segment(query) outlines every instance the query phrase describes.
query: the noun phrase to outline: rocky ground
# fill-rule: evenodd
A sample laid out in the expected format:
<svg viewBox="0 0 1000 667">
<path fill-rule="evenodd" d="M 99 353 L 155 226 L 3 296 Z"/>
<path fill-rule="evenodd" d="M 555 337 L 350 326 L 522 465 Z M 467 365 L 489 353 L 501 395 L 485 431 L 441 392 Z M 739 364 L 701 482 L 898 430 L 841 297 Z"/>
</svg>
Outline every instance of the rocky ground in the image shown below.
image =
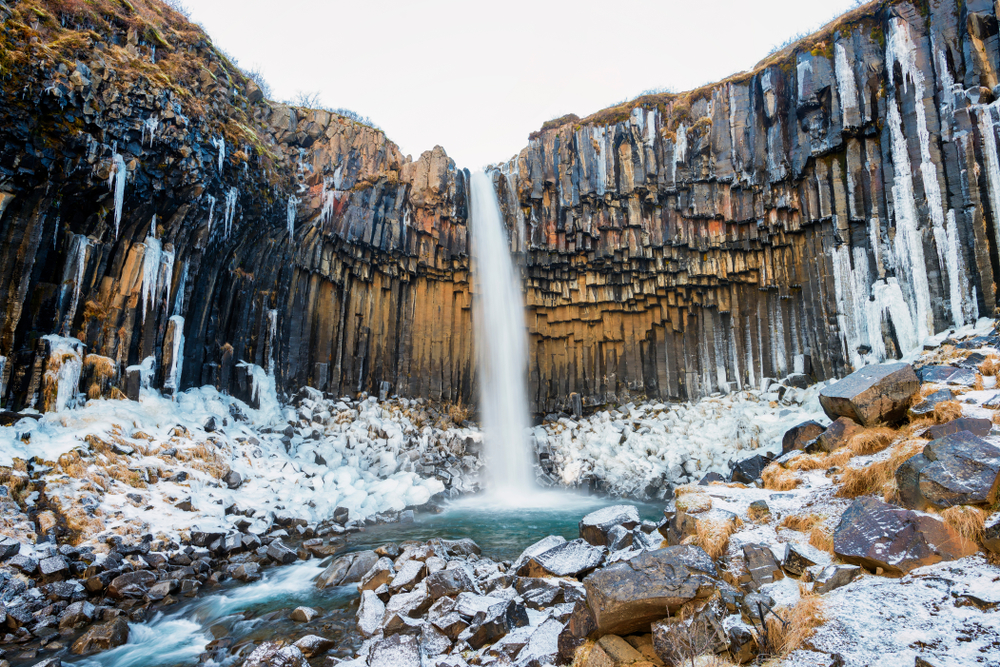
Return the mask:
<svg viewBox="0 0 1000 667">
<path fill-rule="evenodd" d="M 1000 571 L 990 563 L 1000 549 L 1000 514 L 995 513 L 1000 453 L 992 423 L 1000 402 L 998 337 L 991 325 L 962 331 L 908 363 L 870 366 L 842 381 L 797 389 L 794 377 L 742 395 L 713 396 L 691 405 L 638 404 L 585 416 L 551 415 L 534 430 L 540 481 L 666 497 L 663 520 L 641 522 L 634 506 L 615 506 L 584 517 L 577 540 L 545 535 L 514 561 L 496 561 L 469 540 L 389 543 L 371 551 L 356 551 L 354 535 L 374 523 L 413 521 L 413 510 L 479 489 L 481 434 L 462 411 L 403 399 L 334 399 L 306 390 L 284 407 L 265 394 L 258 410 L 204 387 L 169 399 L 144 391 L 140 402 L 97 400 L 75 410 L 20 417 L 2 429 L 3 516 L 0 560 L 3 660 L 17 666 L 98 653 L 128 641 L 142 622 L 214 594 L 295 579 L 298 585 L 360 597 L 359 604 L 282 606 L 213 625 L 214 640 L 200 649 L 202 661 L 251 665 L 435 665 L 662 664 L 705 653 L 721 664 L 754 660 L 789 665 L 866 665 L 877 655 L 891 655 L 903 664 L 986 664 L 1000 653 Z M 239 637 L 230 632 L 239 621 L 262 623 L 271 630 Z"/>
</svg>

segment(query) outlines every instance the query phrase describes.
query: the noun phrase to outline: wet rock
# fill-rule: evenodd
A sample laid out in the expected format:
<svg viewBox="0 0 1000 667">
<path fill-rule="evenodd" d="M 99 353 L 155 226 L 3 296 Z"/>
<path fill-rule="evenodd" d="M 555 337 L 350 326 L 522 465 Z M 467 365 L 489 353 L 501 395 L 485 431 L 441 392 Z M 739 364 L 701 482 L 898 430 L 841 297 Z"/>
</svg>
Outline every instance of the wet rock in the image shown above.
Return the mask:
<svg viewBox="0 0 1000 667">
<path fill-rule="evenodd" d="M 952 528 L 936 517 L 895 507 L 871 497 L 864 497 L 855 500 L 843 514 L 834 534 L 834 551 L 844 561 L 874 570 L 879 567 L 892 574 L 904 574 L 915 568 L 971 555 L 978 550 L 975 544 L 964 539 Z"/>
<path fill-rule="evenodd" d="M 363 577 L 359 584 L 359 591 L 374 590 L 383 585 L 388 585 L 395 575 L 395 571 L 392 560 L 387 557 L 381 557 L 376 563 Z"/>
<path fill-rule="evenodd" d="M 263 643 L 252 651 L 243 663 L 242 667 L 309 667 L 300 649 L 295 646 L 285 646 L 280 643 L 267 641 Z"/>
<path fill-rule="evenodd" d="M 71 653 L 78 655 L 89 655 L 116 647 L 126 643 L 129 635 L 128 624 L 124 617 L 119 616 L 108 622 L 93 626 L 72 644 Z"/>
<path fill-rule="evenodd" d="M 764 585 L 773 583 L 783 578 L 782 571 L 769 547 L 765 545 L 755 544 L 744 544 L 742 550 L 755 590 Z"/>
<path fill-rule="evenodd" d="M 316 583 L 317 587 L 322 588 L 345 585 L 360 582 L 364 575 L 375 566 L 379 559 L 374 551 L 363 551 L 352 554 L 348 554 L 335 560 L 317 578 Z"/>
<path fill-rule="evenodd" d="M 96 613 L 96 607 L 88 601 L 78 601 L 70 604 L 62 613 L 59 618 L 59 626 L 60 630 L 75 629 L 93 620 Z"/>
<path fill-rule="evenodd" d="M 587 603 L 594 620 L 596 637 L 606 634 L 627 634 L 648 629 L 651 623 L 675 611 L 687 601 L 706 598 L 715 590 L 718 573 L 714 563 L 702 549 L 692 546 L 674 546 L 655 551 L 645 552 L 628 561 L 616 563 L 590 574 L 584 581 L 587 594 Z"/>
<path fill-rule="evenodd" d="M 368 663 L 369 667 L 421 667 L 421 660 L 418 637 L 410 635 L 397 634 L 376 642 L 372 650 Z"/>
<path fill-rule="evenodd" d="M 604 558 L 605 550 L 593 546 L 583 539 L 578 539 L 559 544 L 531 558 L 518 572 L 521 576 L 535 577 L 552 576 L 560 577 L 584 575 L 600 565 Z"/>
<path fill-rule="evenodd" d="M 21 547 L 21 543 L 12 537 L 6 536 L 0 536 L 0 561 L 2 561 L 12 557 L 18 554 Z"/>
<path fill-rule="evenodd" d="M 293 621 L 305 623 L 312 621 L 319 613 L 316 609 L 305 606 L 299 606 L 293 610 L 289 617 Z"/>
<path fill-rule="evenodd" d="M 824 427 L 817 422 L 811 420 L 799 424 L 786 431 L 782 440 L 782 455 L 794 450 L 804 450 L 806 444 L 807 444 L 824 432 Z"/>
<path fill-rule="evenodd" d="M 832 452 L 847 445 L 854 436 L 864 431 L 862 427 L 849 418 L 841 417 L 833 421 L 825 431 L 813 441 L 807 444 L 805 449 L 808 453 L 825 452 Z"/>
<path fill-rule="evenodd" d="M 142 570 L 132 572 L 120 575 L 114 578 L 107 587 L 107 592 L 111 597 L 118 598 L 140 598 L 145 595 L 149 587 L 153 585 L 156 580 L 156 576 L 151 572 Z"/>
<path fill-rule="evenodd" d="M 514 628 L 528 625 L 528 618 L 526 610 L 523 604 L 514 600 L 507 600 L 490 606 L 487 610 L 478 612 L 475 616 L 469 629 L 471 633 L 467 640 L 470 646 L 476 649 L 494 643 Z"/>
<path fill-rule="evenodd" d="M 971 369 L 954 366 L 926 366 L 919 370 L 920 381 L 925 382 L 939 384 L 946 384 L 970 387 L 974 386 L 976 379 L 976 371 Z"/>
<path fill-rule="evenodd" d="M 909 509 L 922 510 L 926 509 L 929 505 L 920 491 L 920 472 L 932 462 L 923 453 L 919 453 L 902 463 L 894 473 L 897 489 L 897 494 L 901 505 Z"/>
<path fill-rule="evenodd" d="M 640 524 L 640 520 L 637 507 L 630 505 L 617 505 L 603 508 L 587 515 L 579 522 L 580 537 L 591 545 L 598 546 L 607 546 L 607 537 L 608 531 L 615 526 L 621 526 L 628 530 L 630 530 Z"/>
<path fill-rule="evenodd" d="M 334 511 L 332 517 L 334 522 L 342 526 L 347 524 L 349 520 L 349 509 L 342 507 L 337 507 Z"/>
<path fill-rule="evenodd" d="M 825 594 L 831 591 L 851 583 L 861 572 L 861 567 L 854 565 L 828 565 L 816 576 L 813 591 L 821 594 Z"/>
<path fill-rule="evenodd" d="M 882 423 L 896 423 L 904 418 L 915 394 L 919 391 L 920 382 L 911 365 L 904 363 L 890 363 L 864 367 L 836 383 L 821 390 L 819 400 L 824 410 L 832 421 L 845 416 L 866 428 Z"/>
<path fill-rule="evenodd" d="M 922 401 L 911 406 L 909 410 L 909 415 L 914 419 L 927 416 L 933 413 L 936 405 L 943 402 L 954 400 L 955 396 L 950 389 L 945 388 L 934 392 L 926 397 Z"/>
<path fill-rule="evenodd" d="M 752 484 L 760 478 L 762 471 L 770 464 L 771 459 L 762 455 L 756 455 L 737 462 L 733 467 L 730 474 L 730 481 L 733 482 L 747 484 Z"/>
<path fill-rule="evenodd" d="M 315 635 L 306 635 L 292 645 L 300 650 L 304 657 L 309 658 L 321 655 L 325 653 L 334 646 L 335 642 L 326 638 Z"/>
<path fill-rule="evenodd" d="M 281 539 L 276 539 L 269 544 L 266 549 L 266 555 L 279 564 L 290 564 L 298 559 L 296 552 L 284 545 Z"/>
<path fill-rule="evenodd" d="M 1000 492 L 1000 448 L 964 430 L 930 442 L 924 447 L 923 455 L 931 462 L 919 470 L 919 493 L 925 501 L 939 509 L 943 509 L 956 505 L 987 505 L 995 502 Z"/>
<path fill-rule="evenodd" d="M 372 590 L 366 590 L 361 592 L 361 597 L 357 620 L 358 629 L 365 638 L 370 637 L 376 633 L 380 628 L 385 612 L 385 605 Z"/>
<path fill-rule="evenodd" d="M 935 440 L 964 431 L 967 431 L 978 437 L 985 437 L 989 435 L 992 429 L 993 423 L 988 419 L 983 419 L 962 417 L 946 423 L 935 425 L 929 428 L 923 433 L 923 437 L 928 439 Z"/>
<path fill-rule="evenodd" d="M 53 581 L 62 579 L 69 574 L 69 565 L 62 556 L 52 556 L 52 557 L 41 559 L 38 564 L 39 572 L 44 581 Z"/>
<path fill-rule="evenodd" d="M 228 573 L 235 579 L 246 582 L 254 581 L 260 578 L 259 571 L 260 567 L 258 563 L 250 561 L 239 564 L 235 566 L 230 566 Z"/>
<path fill-rule="evenodd" d="M 465 591 L 480 593 L 479 587 L 466 568 L 460 566 L 430 574 L 424 580 L 428 596 L 435 600 L 445 596 L 454 597 Z"/>
</svg>

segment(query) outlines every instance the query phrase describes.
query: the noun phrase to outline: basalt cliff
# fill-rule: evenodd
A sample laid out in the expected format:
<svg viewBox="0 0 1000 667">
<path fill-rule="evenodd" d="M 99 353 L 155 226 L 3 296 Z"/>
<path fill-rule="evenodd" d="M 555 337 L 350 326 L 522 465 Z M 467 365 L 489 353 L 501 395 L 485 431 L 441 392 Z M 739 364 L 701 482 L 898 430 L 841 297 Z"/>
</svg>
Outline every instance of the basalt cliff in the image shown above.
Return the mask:
<svg viewBox="0 0 1000 667">
<path fill-rule="evenodd" d="M 409 160 L 380 131 L 329 112 L 271 103 L 197 28 L 156 0 L 8 0 L 0 5 L 0 402 L 9 410 L 57 407 L 60 377 L 77 377 L 89 396 L 134 394 L 142 382 L 173 391 L 207 383 L 249 399 L 265 373 L 286 393 L 307 385 L 332 394 L 384 393 L 471 404 L 476 394 L 467 178 L 440 147 Z M 525 284 L 530 342 L 530 397 L 538 413 L 631 398 L 691 398 L 795 375 L 820 380 L 918 348 L 927 336 L 995 312 L 1000 242 L 1000 158 L 997 146 L 999 48 L 996 6 L 983 0 L 881 1 L 867 4 L 741 74 L 691 92 L 647 96 L 583 119 L 571 116 L 548 123 L 493 175 Z M 62 372 L 72 354 L 80 355 L 79 371 Z"/>
</svg>

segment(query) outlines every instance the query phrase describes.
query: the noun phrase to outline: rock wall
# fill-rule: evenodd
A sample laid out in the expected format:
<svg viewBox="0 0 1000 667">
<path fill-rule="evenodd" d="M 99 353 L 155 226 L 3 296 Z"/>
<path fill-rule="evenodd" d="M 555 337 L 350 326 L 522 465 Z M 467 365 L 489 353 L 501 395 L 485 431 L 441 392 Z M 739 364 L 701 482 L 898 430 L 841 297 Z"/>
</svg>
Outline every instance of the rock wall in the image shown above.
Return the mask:
<svg viewBox="0 0 1000 667">
<path fill-rule="evenodd" d="M 533 135 L 527 148 L 493 173 L 512 239 L 525 273 L 531 344 L 531 396 L 536 412 L 645 396 L 685 399 L 799 373 L 819 380 L 918 346 L 927 335 L 995 312 L 1000 230 L 1000 154 L 997 147 L 998 30 L 995 5 L 985 0 L 871 3 L 759 64 L 752 71 L 688 93 L 644 97 L 585 119 L 565 117 Z M 48 407 L 67 347 L 46 335 L 72 336 L 86 344 L 80 389 L 92 395 L 134 393 L 149 367 L 151 384 L 175 390 L 206 382 L 249 398 L 255 374 L 239 362 L 260 365 L 287 392 L 306 384 L 337 394 L 368 390 L 467 403 L 475 398 L 465 174 L 438 147 L 413 162 L 380 132 L 335 114 L 269 103 L 199 29 L 156 1 L 19 0 L 0 4 L 0 390 L 5 408 Z"/>
<path fill-rule="evenodd" d="M 387 389 L 403 394 L 466 401 L 472 396 L 471 331 L 465 224 L 465 177 L 438 147 L 412 162 L 379 131 L 334 114 L 273 104 L 225 58 L 199 29 L 156 1 L 83 3 L 27 0 L 0 4 L 3 85 L 0 94 L 0 401 L 9 409 L 52 407 L 45 375 L 58 374 L 61 361 L 43 335 L 73 336 L 87 344 L 81 390 L 95 394 L 129 390 L 127 369 L 151 358 L 152 385 L 180 389 L 207 382 L 246 396 L 252 392 L 252 374 L 239 365 L 243 360 L 273 371 L 280 386 L 291 389 L 307 384 L 338 394 Z"/>
<path fill-rule="evenodd" d="M 549 124 L 496 176 L 506 209 L 512 250 L 524 253 L 533 355 L 531 378 L 533 401 L 544 410 L 567 406 L 573 391 L 592 404 L 644 394 L 666 398 L 687 398 L 754 385 L 796 372 L 824 379 L 919 346 L 926 336 L 995 312 L 1000 199 L 996 125 L 998 49 L 996 7 L 992 1 L 942 2 L 876 2 L 851 12 L 818 33 L 760 63 L 753 71 L 689 93 L 649 96 L 581 120 L 572 115 Z"/>
</svg>

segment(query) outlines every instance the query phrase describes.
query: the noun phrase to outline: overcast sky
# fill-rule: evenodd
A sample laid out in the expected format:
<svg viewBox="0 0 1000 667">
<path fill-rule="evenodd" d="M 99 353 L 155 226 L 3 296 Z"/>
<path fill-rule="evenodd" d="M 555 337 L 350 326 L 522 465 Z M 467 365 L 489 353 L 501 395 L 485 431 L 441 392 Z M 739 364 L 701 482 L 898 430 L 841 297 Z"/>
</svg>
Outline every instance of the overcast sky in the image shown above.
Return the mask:
<svg viewBox="0 0 1000 667">
<path fill-rule="evenodd" d="M 856 4 L 852 0 L 633 0 L 625 2 L 582 0 L 279 0 L 183 0 L 195 21 L 203 25 L 215 43 L 235 57 L 243 68 L 259 67 L 272 87 L 274 99 L 289 99 L 299 91 L 318 92 L 325 107 L 346 107 L 373 119 L 404 152 L 414 157 L 440 144 L 460 167 L 476 168 L 511 157 L 527 144 L 527 135 L 549 119 L 571 112 L 584 116 L 653 88 L 686 90 L 750 68 L 793 34 L 812 31 Z"/>
</svg>

